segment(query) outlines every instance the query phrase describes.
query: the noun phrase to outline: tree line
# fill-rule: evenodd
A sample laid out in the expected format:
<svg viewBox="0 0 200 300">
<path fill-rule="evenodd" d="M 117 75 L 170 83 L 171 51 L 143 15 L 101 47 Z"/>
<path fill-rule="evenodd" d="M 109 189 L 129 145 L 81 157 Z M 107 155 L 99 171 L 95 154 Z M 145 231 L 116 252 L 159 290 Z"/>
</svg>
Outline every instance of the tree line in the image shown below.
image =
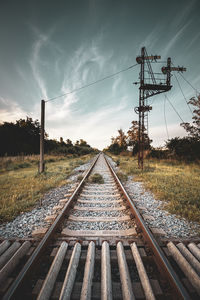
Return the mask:
<svg viewBox="0 0 200 300">
<path fill-rule="evenodd" d="M 196 98 L 194 97 L 189 100 L 188 104 L 193 105 L 193 112 L 192 123 L 185 122 L 180 124 L 186 131 L 187 136 L 181 138 L 177 137 L 166 140 L 164 148 L 155 148 L 151 146 L 152 141 L 145 133 L 144 140 L 144 148 L 150 157 L 161 158 L 171 158 L 187 160 L 200 160 L 200 94 Z M 139 125 L 138 121 L 132 121 L 132 125 L 126 133 L 121 129 L 118 130 L 118 136 L 111 138 L 111 143 L 106 150 L 116 155 L 117 155 L 128 150 L 129 152 L 132 151 L 132 155 L 136 155 L 138 152 L 138 145 Z"/>
<path fill-rule="evenodd" d="M 2 124 L 0 124 L 0 140 L 2 141 L 0 149 L 0 156 L 11 156 L 22 155 L 39 154 L 40 148 L 40 125 L 38 120 L 34 120 L 28 116 L 26 119 L 18 119 L 15 123 L 11 122 L 5 122 Z M 70 139 L 68 139 L 65 142 L 61 136 L 60 141 L 52 139 L 48 139 L 47 133 L 45 133 L 45 153 L 58 154 L 74 154 L 81 155 L 88 154 L 95 151 L 87 142 L 82 139 L 76 141 L 74 145 Z"/>
</svg>

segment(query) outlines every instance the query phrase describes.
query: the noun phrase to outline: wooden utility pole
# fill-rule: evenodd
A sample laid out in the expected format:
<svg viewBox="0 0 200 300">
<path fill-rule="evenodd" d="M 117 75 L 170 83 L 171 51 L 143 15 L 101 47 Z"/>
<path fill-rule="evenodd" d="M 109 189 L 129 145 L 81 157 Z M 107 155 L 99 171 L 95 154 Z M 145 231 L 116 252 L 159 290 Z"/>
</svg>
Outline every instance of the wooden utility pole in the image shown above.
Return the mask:
<svg viewBox="0 0 200 300">
<path fill-rule="evenodd" d="M 41 100 L 41 124 L 40 141 L 40 158 L 39 169 L 39 173 L 43 173 L 45 168 L 44 163 L 44 131 L 45 115 L 45 101 L 43 100 Z"/>
</svg>

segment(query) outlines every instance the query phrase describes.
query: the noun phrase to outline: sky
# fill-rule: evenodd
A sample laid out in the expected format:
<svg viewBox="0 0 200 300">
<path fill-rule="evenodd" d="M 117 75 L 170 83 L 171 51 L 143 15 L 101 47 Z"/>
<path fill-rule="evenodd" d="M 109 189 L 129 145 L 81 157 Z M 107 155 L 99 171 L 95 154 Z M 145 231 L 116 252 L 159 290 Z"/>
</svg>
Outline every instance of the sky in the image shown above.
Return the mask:
<svg viewBox="0 0 200 300">
<path fill-rule="evenodd" d="M 158 72 L 169 56 L 175 66 L 184 66 L 188 70 L 182 75 L 174 72 L 172 78 L 172 88 L 169 92 L 149 98 L 149 102 L 152 106 L 152 110 L 149 115 L 149 134 L 155 147 L 163 146 L 168 138 L 187 135 L 180 125 L 181 119 L 185 122 L 191 122 L 192 114 L 186 102 L 200 90 L 200 74 L 199 70 L 200 62 L 200 1 L 196 0 L 145 0 L 141 1 L 127 0 L 39 0 L 32 1 L 26 0 L 1 0 L 0 5 L 0 123 L 7 122 L 14 122 L 19 119 L 29 117 L 40 120 L 40 108 L 42 99 L 47 100 L 69 92 L 134 65 L 142 47 L 145 46 L 149 55 L 161 55 L 161 63 L 151 65 Z M 113 77 L 78 91 L 45 103 L 45 129 L 51 139 L 70 139 L 74 142 L 80 139 L 86 140 L 91 146 L 102 149 L 111 143 L 111 137 L 117 135 L 117 130 L 121 128 L 126 132 L 131 125 L 131 120 L 138 120 L 138 116 L 134 111 L 134 107 L 138 106 L 139 93 L 138 86 L 133 84 L 139 79 L 140 66 L 138 65 Z"/>
</svg>

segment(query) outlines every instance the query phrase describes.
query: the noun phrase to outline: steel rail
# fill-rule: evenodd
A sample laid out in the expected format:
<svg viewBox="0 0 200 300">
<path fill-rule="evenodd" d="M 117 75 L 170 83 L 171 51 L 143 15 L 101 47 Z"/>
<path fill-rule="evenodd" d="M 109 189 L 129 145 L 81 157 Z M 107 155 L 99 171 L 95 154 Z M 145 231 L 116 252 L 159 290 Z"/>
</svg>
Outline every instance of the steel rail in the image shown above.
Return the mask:
<svg viewBox="0 0 200 300">
<path fill-rule="evenodd" d="M 61 212 L 57 217 L 54 222 L 50 227 L 47 232 L 42 239 L 31 256 L 28 260 L 19 274 L 13 282 L 8 290 L 2 299 L 2 300 L 6 300 L 13 299 L 13 298 L 18 292 L 20 287 L 24 284 L 27 279 L 27 278 L 33 269 L 36 263 L 52 239 L 54 235 L 54 234 L 61 224 L 65 216 L 69 210 L 72 203 L 82 188 L 83 185 L 87 177 L 88 177 L 97 161 L 100 155 L 100 152 L 95 158 L 87 172 L 84 177 L 67 202 Z"/>
<path fill-rule="evenodd" d="M 156 259 L 155 260 L 156 264 L 160 267 L 163 273 L 167 276 L 172 287 L 175 292 L 176 298 L 174 299 L 179 299 L 190 300 L 191 298 L 184 287 L 180 280 L 167 259 L 162 250 L 155 239 L 153 235 L 149 229 L 146 225 L 144 221 L 136 207 L 130 198 L 122 183 L 120 181 L 113 168 L 109 162 L 105 155 L 104 156 L 105 160 L 114 177 L 116 182 L 129 204 L 131 210 L 135 218 L 136 223 L 141 230 L 143 234 L 144 239 L 150 247 L 151 248 Z"/>
</svg>

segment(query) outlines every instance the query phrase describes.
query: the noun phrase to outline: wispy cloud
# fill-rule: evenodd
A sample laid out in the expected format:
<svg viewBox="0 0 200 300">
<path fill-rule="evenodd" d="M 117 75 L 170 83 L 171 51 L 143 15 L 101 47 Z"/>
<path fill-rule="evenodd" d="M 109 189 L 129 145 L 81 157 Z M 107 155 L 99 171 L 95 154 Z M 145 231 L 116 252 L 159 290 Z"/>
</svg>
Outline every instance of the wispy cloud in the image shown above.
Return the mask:
<svg viewBox="0 0 200 300">
<path fill-rule="evenodd" d="M 155 28 L 149 33 L 148 34 L 144 40 L 139 46 L 139 49 L 144 46 L 148 49 L 153 49 L 157 46 L 156 45 L 160 38 L 160 35 L 162 31 L 162 27 L 159 23 L 159 25 L 155 26 Z"/>
<path fill-rule="evenodd" d="M 39 88 L 41 95 L 41 97 L 45 99 L 45 100 L 48 99 L 48 94 L 47 85 L 45 81 L 48 81 L 46 77 L 45 80 L 42 74 L 42 67 L 44 67 L 44 56 L 42 56 L 42 52 L 45 48 L 47 52 L 47 56 L 51 51 L 56 53 L 55 54 L 55 59 L 52 63 L 52 61 L 48 61 L 47 67 L 49 67 L 49 65 L 54 64 L 54 69 L 58 74 L 59 70 L 59 66 L 60 58 L 63 54 L 63 51 L 60 46 L 51 39 L 52 36 L 56 29 L 56 26 L 52 27 L 47 33 L 40 32 L 38 28 L 31 26 L 31 29 L 34 34 L 36 38 L 32 48 L 32 52 L 30 60 L 30 64 L 33 75 L 34 78 Z"/>
<path fill-rule="evenodd" d="M 40 52 L 47 42 L 49 38 L 49 35 L 39 34 L 38 38 L 34 44 L 33 47 L 33 51 L 32 56 L 30 60 L 30 63 L 35 81 L 37 82 L 38 86 L 40 89 L 42 98 L 47 99 L 48 99 L 47 91 L 45 83 L 40 71 L 41 60 L 40 59 Z"/>
<path fill-rule="evenodd" d="M 186 49 L 188 49 L 188 50 L 193 46 L 195 46 L 193 45 L 197 42 L 199 42 L 200 34 L 200 32 L 198 32 L 192 39 L 190 42 L 190 43 L 187 44 Z"/>
<path fill-rule="evenodd" d="M 96 39 L 89 43 L 82 44 L 74 53 L 67 62 L 64 68 L 63 78 L 60 91 L 58 95 L 69 93 L 75 89 L 99 79 L 100 75 L 104 69 L 106 63 L 112 55 L 111 53 L 102 53 L 98 45 L 100 40 Z M 59 103 L 56 101 L 48 102 L 47 106 L 48 114 L 47 118 L 49 121 L 64 120 L 70 116 L 72 111 L 72 105 L 80 100 L 78 93 L 73 93 L 58 99 Z"/>
<path fill-rule="evenodd" d="M 190 0 L 187 5 L 182 5 L 183 9 L 179 9 L 178 13 L 175 15 L 171 23 L 171 27 L 173 28 L 181 26 L 185 23 L 189 16 L 189 15 L 191 12 L 196 2 L 196 0 Z"/>
<path fill-rule="evenodd" d="M 0 97 L 0 104 L 2 108 L 0 110 L 0 123 L 5 122 L 13 122 L 17 120 L 15 119 L 19 119 L 25 117 L 27 114 L 17 103 L 9 99 L 2 97 Z M 29 115 L 30 117 L 30 114 Z"/>
<path fill-rule="evenodd" d="M 184 32 L 191 23 L 191 20 L 189 20 L 182 28 L 178 30 L 174 36 L 169 41 L 164 49 L 163 53 L 163 57 L 167 56 L 172 47 L 174 47 L 179 40 L 183 34 Z"/>
<path fill-rule="evenodd" d="M 66 70 L 64 76 L 61 90 L 64 92 L 66 91 L 66 88 L 74 89 L 79 87 L 84 84 L 87 84 L 98 79 L 104 68 L 106 63 L 112 55 L 112 53 L 102 53 L 99 47 L 98 48 L 98 44 L 95 40 L 91 43 L 87 43 L 80 46 L 74 53 L 74 54 L 67 63 Z M 97 74 L 99 75 L 97 78 Z"/>
<path fill-rule="evenodd" d="M 128 123 L 128 117 L 130 117 L 126 110 L 126 104 L 127 100 L 125 96 L 115 106 L 109 105 L 105 106 L 94 112 L 90 112 L 85 114 L 74 113 L 67 119 L 63 122 L 62 127 L 58 125 L 54 124 L 54 127 L 50 126 L 48 129 L 54 137 L 58 138 L 61 136 L 65 139 L 69 138 L 75 141 L 81 138 L 85 139 L 93 146 L 103 148 L 106 144 L 109 145 L 111 136 L 115 135 L 118 128 L 124 127 L 124 123 Z"/>
</svg>

